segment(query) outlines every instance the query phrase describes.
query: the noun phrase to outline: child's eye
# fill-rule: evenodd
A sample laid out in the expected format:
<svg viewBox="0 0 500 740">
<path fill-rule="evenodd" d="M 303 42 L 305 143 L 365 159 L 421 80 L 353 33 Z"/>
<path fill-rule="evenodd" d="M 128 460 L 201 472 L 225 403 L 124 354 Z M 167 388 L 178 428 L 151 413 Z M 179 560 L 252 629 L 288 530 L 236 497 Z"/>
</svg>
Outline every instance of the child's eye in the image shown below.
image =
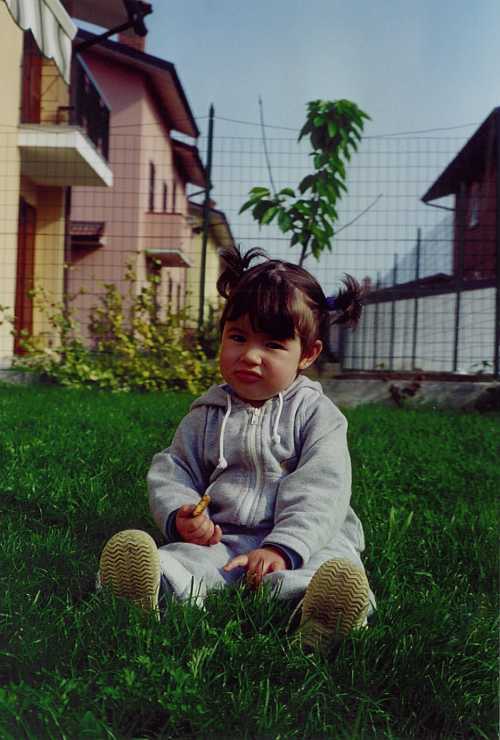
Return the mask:
<svg viewBox="0 0 500 740">
<path fill-rule="evenodd" d="M 283 344 L 279 342 L 268 342 L 267 346 L 270 348 L 274 349 L 278 349 L 285 350 L 286 348 L 287 347 Z"/>
<path fill-rule="evenodd" d="M 240 343 L 245 341 L 245 337 L 243 335 L 235 333 L 233 333 L 229 335 L 229 338 L 232 340 Z"/>
</svg>

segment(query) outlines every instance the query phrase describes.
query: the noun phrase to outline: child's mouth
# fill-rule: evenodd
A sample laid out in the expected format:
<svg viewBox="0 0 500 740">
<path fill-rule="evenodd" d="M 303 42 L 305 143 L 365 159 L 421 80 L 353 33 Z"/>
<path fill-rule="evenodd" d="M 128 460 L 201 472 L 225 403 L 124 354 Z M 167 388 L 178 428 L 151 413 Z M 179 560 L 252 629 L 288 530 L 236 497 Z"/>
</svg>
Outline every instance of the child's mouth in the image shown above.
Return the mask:
<svg viewBox="0 0 500 740">
<path fill-rule="evenodd" d="M 245 371 L 241 370 L 242 371 L 236 371 L 235 374 L 238 379 L 243 382 L 247 382 L 252 383 L 261 380 L 261 376 L 255 373 L 249 371 Z"/>
</svg>

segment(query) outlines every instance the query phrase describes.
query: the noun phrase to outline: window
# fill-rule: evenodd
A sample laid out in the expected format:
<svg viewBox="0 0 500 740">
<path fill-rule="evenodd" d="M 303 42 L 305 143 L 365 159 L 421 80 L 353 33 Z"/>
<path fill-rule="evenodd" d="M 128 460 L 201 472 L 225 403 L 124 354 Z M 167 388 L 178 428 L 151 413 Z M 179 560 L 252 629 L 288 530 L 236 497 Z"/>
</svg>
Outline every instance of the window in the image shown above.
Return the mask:
<svg viewBox="0 0 500 740">
<path fill-rule="evenodd" d="M 175 181 L 173 184 L 172 203 L 172 212 L 175 212 L 176 210 L 176 204 L 177 188 L 177 184 Z"/>
<path fill-rule="evenodd" d="M 468 226 L 472 228 L 479 225 L 480 201 L 480 183 L 473 183 L 470 189 L 469 202 L 469 213 Z"/>
<path fill-rule="evenodd" d="M 155 198 L 156 176 L 156 168 L 153 162 L 150 162 L 149 167 L 149 211 L 154 212 L 155 208 Z"/>
<path fill-rule="evenodd" d="M 168 290 L 167 295 L 168 307 L 168 311 L 171 312 L 172 310 L 173 287 L 173 281 L 170 275 L 168 277 Z"/>
<path fill-rule="evenodd" d="M 168 209 L 168 187 L 166 182 L 164 180 L 163 185 L 163 196 L 162 209 L 165 213 Z"/>
</svg>

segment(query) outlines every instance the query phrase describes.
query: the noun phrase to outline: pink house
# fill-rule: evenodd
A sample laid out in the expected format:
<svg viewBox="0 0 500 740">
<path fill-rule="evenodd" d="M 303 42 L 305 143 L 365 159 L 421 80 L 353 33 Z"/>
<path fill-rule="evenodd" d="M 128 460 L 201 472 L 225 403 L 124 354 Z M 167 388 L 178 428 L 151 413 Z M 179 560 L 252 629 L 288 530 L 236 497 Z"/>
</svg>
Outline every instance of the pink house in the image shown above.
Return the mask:
<svg viewBox="0 0 500 740">
<path fill-rule="evenodd" d="M 192 184 L 198 189 L 205 188 L 205 173 L 196 145 L 172 138 L 173 131 L 195 140 L 200 134 L 173 64 L 144 52 L 144 38 L 129 34 L 120 34 L 118 42 L 102 41 L 81 54 L 82 61 L 111 109 L 109 159 L 114 175 L 114 186 L 105 192 L 96 188 L 74 187 L 72 191 L 70 239 L 66 289 L 70 295 L 77 294 L 73 305 L 84 330 L 88 322 L 90 308 L 98 304 L 106 283 L 114 283 L 126 289 L 124 278 L 129 265 L 135 275 L 135 292 L 145 284 L 148 273 L 154 271 L 161 279 L 158 295 L 158 305 L 176 310 L 184 305 L 187 285 L 186 272 L 192 265 L 189 255 L 192 233 L 188 218 L 187 184 Z M 79 30 L 74 45 L 93 38 L 93 34 Z"/>
</svg>

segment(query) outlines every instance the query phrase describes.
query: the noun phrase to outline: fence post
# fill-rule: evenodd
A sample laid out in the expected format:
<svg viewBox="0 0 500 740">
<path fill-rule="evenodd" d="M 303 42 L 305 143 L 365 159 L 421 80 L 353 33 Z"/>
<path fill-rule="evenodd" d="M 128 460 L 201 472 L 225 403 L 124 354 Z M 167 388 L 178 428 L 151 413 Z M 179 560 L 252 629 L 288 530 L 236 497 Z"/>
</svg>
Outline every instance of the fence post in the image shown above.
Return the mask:
<svg viewBox="0 0 500 740">
<path fill-rule="evenodd" d="M 378 340 L 378 324 L 379 304 L 378 299 L 374 304 L 374 331 L 373 354 L 373 369 L 376 370 L 377 368 L 377 362 Z M 375 293 L 379 292 L 380 286 L 380 273 L 377 273 L 377 278 L 376 282 Z"/>
<path fill-rule="evenodd" d="M 412 346 L 412 369 L 416 370 L 416 350 L 417 344 L 418 322 L 418 286 L 417 283 L 415 287 L 414 310 Z M 415 281 L 418 283 L 420 275 L 420 264 L 421 242 L 421 230 L 420 226 L 417 230 L 416 258 L 415 275 Z"/>
<path fill-rule="evenodd" d="M 456 276 L 455 284 L 456 288 L 455 320 L 454 339 L 453 362 L 453 372 L 457 372 L 458 366 L 458 352 L 461 304 L 461 295 L 463 287 L 464 259 L 465 217 L 466 191 L 466 186 L 464 182 L 460 182 L 459 191 L 456 196 L 456 222 L 457 226 L 456 251 L 457 256 L 455 262 L 454 269 Z"/>
<path fill-rule="evenodd" d="M 395 301 L 393 296 L 391 304 L 391 327 L 390 336 L 389 359 L 389 366 L 391 370 L 394 369 L 394 347 L 395 325 Z M 393 288 L 397 285 L 397 253 L 394 256 L 393 281 Z"/>
<path fill-rule="evenodd" d="M 211 103 L 209 111 L 206 175 L 206 183 L 205 196 L 203 206 L 203 231 L 200 270 L 200 279 L 198 325 L 198 329 L 201 331 L 203 325 L 204 317 L 205 287 L 206 275 L 206 258 L 208 239 L 210 215 L 210 192 L 212 188 L 211 176 L 212 164 L 213 137 L 214 115 L 214 107 Z"/>
<path fill-rule="evenodd" d="M 500 175 L 500 110 L 498 107 L 495 112 L 496 157 L 496 180 L 495 184 L 496 190 L 496 214 L 495 227 L 496 249 L 495 274 L 496 278 L 496 294 L 495 317 L 494 361 L 494 376 L 498 379 L 500 372 L 500 359 L 499 355 L 500 349 L 500 231 L 499 227 L 500 213 L 500 183 L 499 179 Z"/>
</svg>

